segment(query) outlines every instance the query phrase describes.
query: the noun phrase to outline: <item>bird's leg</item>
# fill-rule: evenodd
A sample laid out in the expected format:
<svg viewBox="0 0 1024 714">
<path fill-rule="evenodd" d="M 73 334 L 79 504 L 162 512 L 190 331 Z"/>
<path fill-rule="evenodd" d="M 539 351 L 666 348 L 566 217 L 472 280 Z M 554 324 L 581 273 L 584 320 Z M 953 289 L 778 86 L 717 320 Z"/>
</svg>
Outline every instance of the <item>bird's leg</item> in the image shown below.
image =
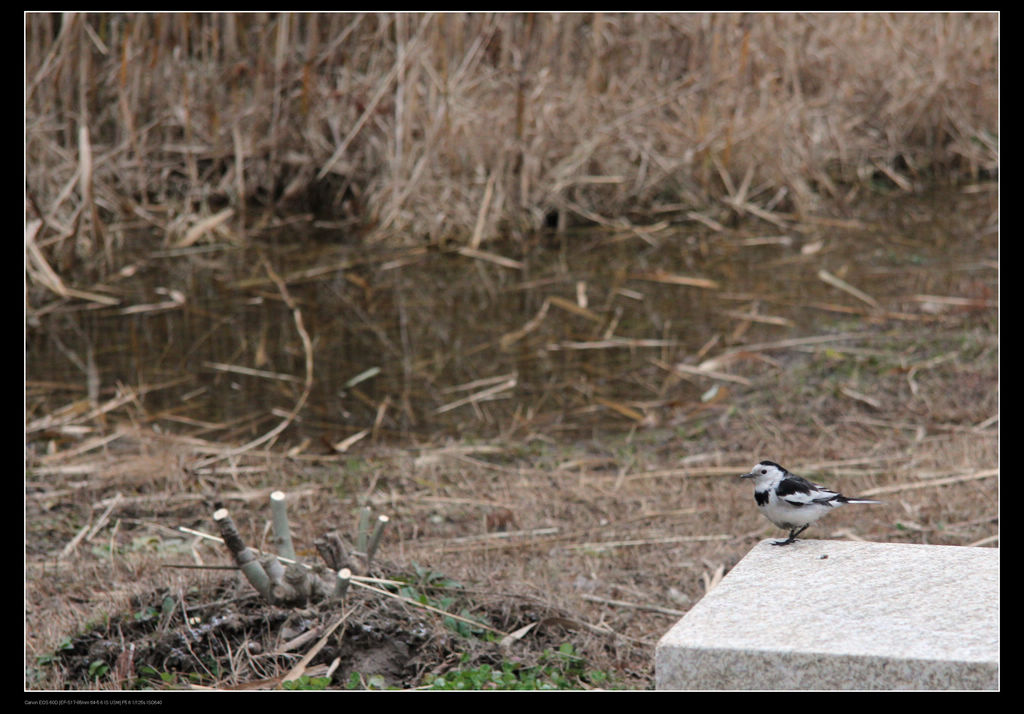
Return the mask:
<svg viewBox="0 0 1024 714">
<path fill-rule="evenodd" d="M 797 536 L 805 530 L 810 524 L 806 524 L 798 529 L 795 528 L 791 529 L 787 539 L 782 541 L 776 541 L 772 542 L 772 545 L 781 546 L 787 545 L 794 542 Z"/>
</svg>

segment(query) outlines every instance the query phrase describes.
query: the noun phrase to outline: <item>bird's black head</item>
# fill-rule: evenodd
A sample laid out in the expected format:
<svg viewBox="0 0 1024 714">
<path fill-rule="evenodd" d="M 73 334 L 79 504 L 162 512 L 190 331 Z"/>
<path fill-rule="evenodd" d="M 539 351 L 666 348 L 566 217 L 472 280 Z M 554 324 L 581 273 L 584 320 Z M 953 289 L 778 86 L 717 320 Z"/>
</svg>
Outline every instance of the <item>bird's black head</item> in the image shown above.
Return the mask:
<svg viewBox="0 0 1024 714">
<path fill-rule="evenodd" d="M 740 478 L 757 478 L 761 476 L 765 476 L 768 472 L 768 469 L 773 469 L 783 475 L 788 473 L 785 469 L 775 462 L 767 460 L 762 460 L 756 465 L 750 473 L 740 476 Z"/>
</svg>

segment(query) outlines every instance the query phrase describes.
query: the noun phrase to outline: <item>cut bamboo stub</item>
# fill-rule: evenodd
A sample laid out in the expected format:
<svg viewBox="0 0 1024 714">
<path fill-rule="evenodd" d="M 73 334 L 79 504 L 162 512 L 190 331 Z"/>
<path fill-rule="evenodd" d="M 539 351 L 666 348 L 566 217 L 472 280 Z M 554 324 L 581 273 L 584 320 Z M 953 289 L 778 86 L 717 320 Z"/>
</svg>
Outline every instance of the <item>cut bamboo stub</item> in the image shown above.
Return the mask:
<svg viewBox="0 0 1024 714">
<path fill-rule="evenodd" d="M 357 537 L 356 544 L 359 551 L 365 554 L 367 550 L 369 527 L 369 518 L 371 511 L 370 506 L 365 506 L 360 509 L 357 530 Z"/>
<path fill-rule="evenodd" d="M 384 529 L 390 519 L 385 515 L 379 515 L 377 521 L 374 531 L 366 551 L 366 565 L 367 573 L 369 573 L 373 557 L 378 546 Z"/>
<path fill-rule="evenodd" d="M 271 493 L 270 498 L 272 514 L 272 520 L 275 542 L 279 554 L 295 561 L 295 553 L 290 533 L 290 528 L 287 516 L 286 503 L 286 494 L 279 490 Z"/>
<path fill-rule="evenodd" d="M 343 599 L 348 589 L 351 580 L 352 572 L 347 568 L 342 568 L 337 574 L 333 596 L 338 599 Z"/>
</svg>

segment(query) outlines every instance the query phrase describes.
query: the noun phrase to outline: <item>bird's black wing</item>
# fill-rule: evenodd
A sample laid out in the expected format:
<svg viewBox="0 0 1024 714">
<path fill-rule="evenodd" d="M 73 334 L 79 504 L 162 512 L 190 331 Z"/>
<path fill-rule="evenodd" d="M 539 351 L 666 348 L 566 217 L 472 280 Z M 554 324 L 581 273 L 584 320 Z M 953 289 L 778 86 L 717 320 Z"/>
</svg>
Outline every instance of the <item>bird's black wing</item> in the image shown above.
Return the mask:
<svg viewBox="0 0 1024 714">
<path fill-rule="evenodd" d="M 780 499 L 793 506 L 799 507 L 812 503 L 826 503 L 836 498 L 838 494 L 798 476 L 788 473 L 779 483 L 776 490 Z"/>
</svg>

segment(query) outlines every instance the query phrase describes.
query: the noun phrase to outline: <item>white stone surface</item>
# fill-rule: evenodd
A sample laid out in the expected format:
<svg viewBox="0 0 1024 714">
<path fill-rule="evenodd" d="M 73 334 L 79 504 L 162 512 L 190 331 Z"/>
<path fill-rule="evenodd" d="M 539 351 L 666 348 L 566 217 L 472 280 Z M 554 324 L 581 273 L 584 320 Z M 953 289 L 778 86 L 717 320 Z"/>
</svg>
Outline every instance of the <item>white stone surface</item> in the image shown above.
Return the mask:
<svg viewBox="0 0 1024 714">
<path fill-rule="evenodd" d="M 655 655 L 656 689 L 999 689 L 999 549 L 993 548 L 808 540 L 777 548 L 766 540 L 758 544 L 658 642 Z"/>
</svg>

